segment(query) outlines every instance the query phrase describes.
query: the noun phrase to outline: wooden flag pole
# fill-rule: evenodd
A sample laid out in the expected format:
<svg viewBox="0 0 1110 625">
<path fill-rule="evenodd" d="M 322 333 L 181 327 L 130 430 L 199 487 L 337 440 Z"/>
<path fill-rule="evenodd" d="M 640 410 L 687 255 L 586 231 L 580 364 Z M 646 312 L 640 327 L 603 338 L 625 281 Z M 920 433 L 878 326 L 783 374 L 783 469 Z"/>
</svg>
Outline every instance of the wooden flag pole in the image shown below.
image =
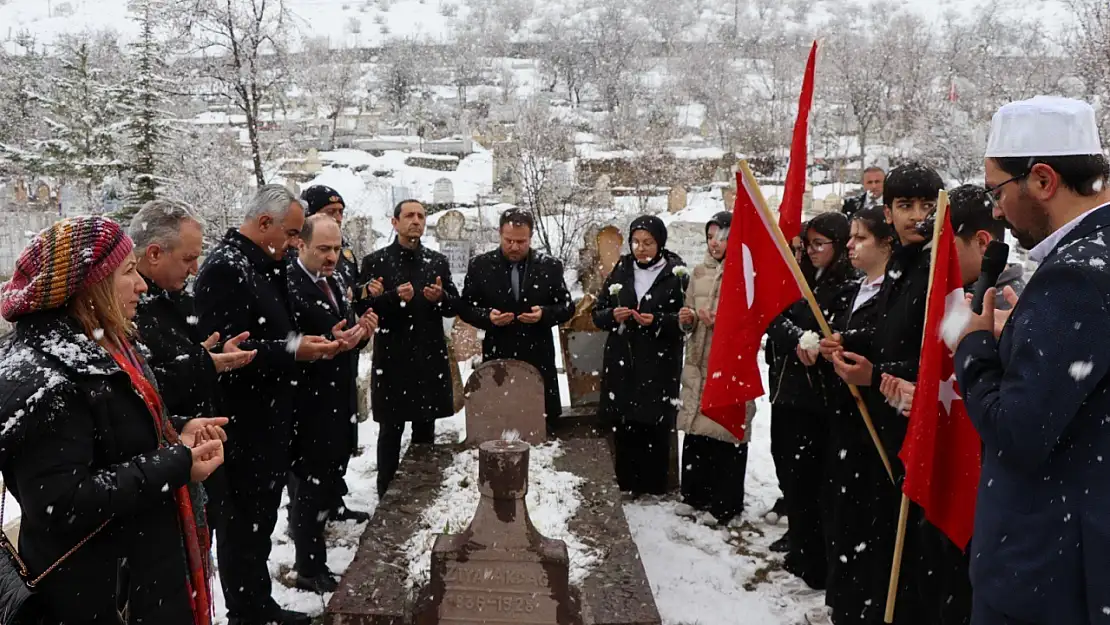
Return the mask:
<svg viewBox="0 0 1110 625">
<path fill-rule="evenodd" d="M 790 268 L 825 338 L 831 338 L 833 333 L 815 299 L 813 292 L 803 274 L 793 253 L 787 251 L 791 249 L 766 203 L 765 199 L 746 161 L 741 159 L 739 166 L 745 180 L 755 195 L 755 204 L 772 233 L 785 257 Z M 867 429 L 890 479 L 894 482 L 891 462 L 880 440 L 859 389 L 853 383 L 848 386 Z M 738 189 L 738 193 L 743 191 Z"/>
<path fill-rule="evenodd" d="M 900 510 L 885 612 L 884 623 L 892 624 L 903 556 L 909 508 L 909 498 L 903 492 L 901 496 Z M 930 298 L 934 280 L 938 249 L 937 241 L 946 218 L 948 207 L 948 196 L 945 190 L 941 190 L 938 196 L 930 255 L 930 268 L 926 299 L 925 319 L 928 319 Z M 925 344 L 923 335 L 921 343 Z"/>
</svg>

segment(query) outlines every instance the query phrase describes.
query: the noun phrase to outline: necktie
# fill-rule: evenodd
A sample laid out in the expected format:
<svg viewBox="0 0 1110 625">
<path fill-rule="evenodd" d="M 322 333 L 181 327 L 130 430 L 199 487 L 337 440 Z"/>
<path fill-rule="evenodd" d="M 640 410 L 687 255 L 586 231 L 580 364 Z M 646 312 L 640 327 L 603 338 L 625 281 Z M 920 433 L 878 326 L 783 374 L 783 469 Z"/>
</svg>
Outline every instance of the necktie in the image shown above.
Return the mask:
<svg viewBox="0 0 1110 625">
<path fill-rule="evenodd" d="M 515 263 L 511 265 L 510 270 L 511 285 L 514 297 L 518 302 L 520 299 L 520 265 Z"/>
<path fill-rule="evenodd" d="M 325 293 L 332 306 L 338 310 L 338 305 L 332 290 L 327 282 L 326 278 L 315 281 L 316 285 Z"/>
</svg>

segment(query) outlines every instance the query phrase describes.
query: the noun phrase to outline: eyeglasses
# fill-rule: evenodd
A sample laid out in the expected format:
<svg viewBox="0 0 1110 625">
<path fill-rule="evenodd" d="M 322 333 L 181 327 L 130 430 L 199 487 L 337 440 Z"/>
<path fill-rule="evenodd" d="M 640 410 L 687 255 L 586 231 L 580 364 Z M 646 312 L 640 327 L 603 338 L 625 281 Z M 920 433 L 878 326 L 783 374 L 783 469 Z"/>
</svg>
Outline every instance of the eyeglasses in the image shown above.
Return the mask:
<svg viewBox="0 0 1110 625">
<path fill-rule="evenodd" d="M 1030 172 L 1025 172 L 1014 176 L 996 185 L 985 188 L 986 195 L 993 208 L 997 207 L 1001 194 L 1001 188 L 1012 182 L 1021 180 L 1027 177 Z"/>
<path fill-rule="evenodd" d="M 828 246 L 832 244 L 832 241 L 822 240 L 816 240 L 812 241 L 808 241 L 804 243 L 806 249 L 818 252 L 822 252 Z"/>
</svg>

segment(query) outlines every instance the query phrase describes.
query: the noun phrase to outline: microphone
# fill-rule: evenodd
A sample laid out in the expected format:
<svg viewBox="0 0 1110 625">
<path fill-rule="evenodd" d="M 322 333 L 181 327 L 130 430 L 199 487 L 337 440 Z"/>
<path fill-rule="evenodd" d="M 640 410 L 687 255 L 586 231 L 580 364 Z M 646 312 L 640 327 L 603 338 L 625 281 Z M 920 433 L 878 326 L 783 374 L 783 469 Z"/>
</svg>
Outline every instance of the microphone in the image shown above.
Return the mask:
<svg viewBox="0 0 1110 625">
<path fill-rule="evenodd" d="M 981 272 L 973 287 L 973 296 L 971 304 L 972 311 L 976 314 L 981 314 L 983 309 L 983 302 L 987 291 L 995 286 L 999 277 L 1006 268 L 1009 251 L 1009 246 L 1001 240 L 992 240 L 985 251 L 981 265 Z"/>
</svg>

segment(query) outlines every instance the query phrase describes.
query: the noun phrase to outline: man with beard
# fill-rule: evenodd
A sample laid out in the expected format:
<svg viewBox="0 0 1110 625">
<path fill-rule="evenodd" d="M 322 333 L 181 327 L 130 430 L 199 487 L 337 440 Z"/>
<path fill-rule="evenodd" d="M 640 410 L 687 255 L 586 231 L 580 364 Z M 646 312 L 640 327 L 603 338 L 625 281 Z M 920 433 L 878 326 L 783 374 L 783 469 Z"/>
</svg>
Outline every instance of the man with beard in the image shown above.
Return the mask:
<svg viewBox="0 0 1110 625">
<path fill-rule="evenodd" d="M 342 344 L 333 358 L 304 363 L 294 409 L 294 436 L 292 471 L 295 488 L 291 488 L 290 525 L 296 549 L 296 587 L 322 594 L 336 591 L 339 583 L 327 568 L 324 529 L 329 516 L 331 504 L 338 496 L 350 456 L 352 429 L 357 409 L 355 380 L 359 352 L 378 325 L 376 313 L 369 311 L 356 320 L 350 303 L 345 296 L 346 287 L 336 271 L 343 249 L 339 224 L 328 215 L 320 213 L 307 218 L 301 232 L 298 258 L 287 266 L 296 324 L 301 332 L 337 337 Z M 346 327 L 354 333 L 341 338 L 338 333 Z"/>
<path fill-rule="evenodd" d="M 986 182 L 996 217 L 1005 218 L 1019 243 L 1040 263 L 1011 312 L 996 315 L 994 290 L 987 291 L 981 315 L 974 315 L 962 334 L 954 359 L 957 379 L 970 417 L 985 446 L 971 550 L 971 575 L 974 591 L 973 622 L 977 625 L 1082 623 L 1110 624 L 1107 594 L 1110 587 L 1110 483 L 1103 468 L 1110 457 L 1110 253 L 1105 241 L 1110 233 L 1110 190 L 1106 186 L 1109 168 L 1098 134 L 1095 111 L 1087 103 L 1063 98 L 1041 96 L 1005 105 L 993 117 L 985 158 Z"/>
<path fill-rule="evenodd" d="M 304 204 L 280 184 L 263 185 L 247 204 L 241 228 L 229 230 L 200 270 L 195 291 L 201 332 L 232 336 L 248 331 L 251 335 L 240 344 L 246 349 L 258 351 L 253 366 L 221 374 L 220 388 L 230 423 L 225 427 L 230 440 L 225 464 L 228 484 L 224 523 L 217 533 L 220 575 L 231 625 L 274 623 L 281 625 L 308 625 L 312 619 L 303 613 L 281 609 L 272 598 L 268 559 L 280 501 L 290 465 L 293 403 L 297 393 L 297 361 L 311 361 L 334 356 L 347 331 L 342 331 L 332 340 L 318 335 L 300 336 L 295 332 L 283 259 L 286 250 L 296 242 L 304 222 Z"/>
<path fill-rule="evenodd" d="M 306 218 L 318 214 L 330 216 L 341 228 L 346 206 L 342 196 L 333 188 L 323 185 L 313 185 L 304 190 L 300 197 L 306 204 Z M 362 297 L 361 290 L 358 286 L 358 266 L 355 255 L 348 241 L 343 237 L 341 250 L 334 273 L 341 286 L 341 292 L 351 305 Z M 360 523 L 369 520 L 370 516 L 367 512 L 352 510 L 345 505 L 343 497 L 350 491 L 341 475 L 339 486 L 330 505 L 331 510 L 329 518 L 338 521 L 352 520 Z M 354 454 L 358 444 L 357 419 L 351 422 L 350 454 Z M 290 255 L 290 263 L 295 265 L 297 253 L 293 251 Z M 350 372 L 357 380 L 357 366 Z"/>
<path fill-rule="evenodd" d="M 879 207 L 883 206 L 883 198 L 884 172 L 880 167 L 873 166 L 865 169 L 862 176 L 863 190 L 859 195 L 846 199 L 841 210 L 849 219 L 858 211 L 864 208 Z"/>
<path fill-rule="evenodd" d="M 563 277 L 563 264 L 558 259 L 532 250 L 530 244 L 534 224 L 533 215 L 513 207 L 500 216 L 500 248 L 475 257 L 469 264 L 459 314 L 464 321 L 485 331 L 483 342 L 483 360 L 510 359 L 521 360 L 535 366 L 543 375 L 545 390 L 545 414 L 550 432 L 561 414 L 561 403 L 557 376 L 552 328 L 569 320 L 573 314 L 573 305 Z"/>
<path fill-rule="evenodd" d="M 167 414 L 180 418 L 223 416 L 218 400 L 218 374 L 244 366 L 251 362 L 257 352 L 241 350 L 238 345 L 250 335 L 243 333 L 226 341 L 221 352 L 212 351 L 220 339 L 218 332 L 204 339 L 198 328 L 193 295 L 186 287 L 187 279 L 198 271 L 198 259 L 202 252 L 203 226 L 188 204 L 160 198 L 144 205 L 131 220 L 130 231 L 138 259 L 137 269 L 149 287 L 140 299 L 135 320 L 142 343 L 150 352 L 147 361 L 155 375 Z M 224 471 L 222 466 L 207 479 L 204 486 L 210 498 L 206 509 L 210 528 L 217 528 L 221 522 L 220 505 L 224 491 Z"/>
<path fill-rule="evenodd" d="M 367 256 L 363 261 L 360 279 L 368 294 L 358 305 L 361 312 L 372 308 L 379 316 L 380 330 L 375 337 L 371 381 L 371 400 L 374 418 L 380 425 L 377 448 L 377 487 L 379 496 L 384 495 L 399 466 L 402 437 L 406 422 L 412 422 L 412 443 L 429 444 L 434 442 L 435 419 L 453 415 L 453 392 L 443 320 L 454 316 L 459 294 L 452 281 L 448 260 L 443 254 L 428 249 L 420 243 L 426 224 L 426 210 L 418 200 L 405 200 L 395 205 L 392 224 L 397 234 L 392 244 Z"/>
</svg>

